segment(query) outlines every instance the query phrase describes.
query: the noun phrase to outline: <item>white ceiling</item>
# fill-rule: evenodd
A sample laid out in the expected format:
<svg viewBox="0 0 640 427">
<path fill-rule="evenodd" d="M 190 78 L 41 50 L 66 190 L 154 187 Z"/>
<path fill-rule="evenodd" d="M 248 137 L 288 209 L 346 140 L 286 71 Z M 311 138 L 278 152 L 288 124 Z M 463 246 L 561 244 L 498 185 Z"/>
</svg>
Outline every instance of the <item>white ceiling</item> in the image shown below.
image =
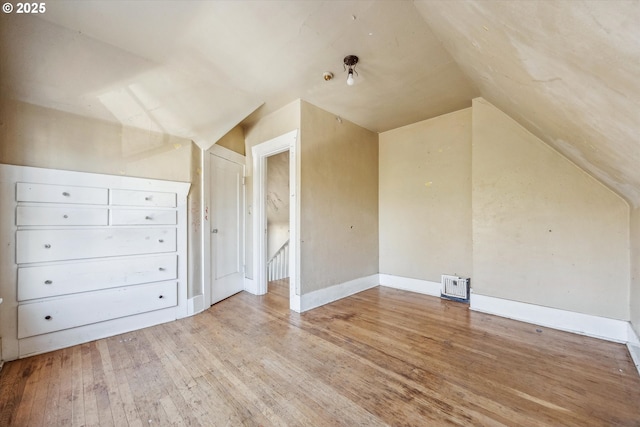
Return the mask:
<svg viewBox="0 0 640 427">
<path fill-rule="evenodd" d="M 6 96 L 65 111 L 189 138 L 206 149 L 248 116 L 252 120 L 300 98 L 378 133 L 470 106 L 472 98 L 481 95 L 634 204 L 640 204 L 640 150 L 638 146 L 640 131 L 640 1 L 447 1 L 311 1 L 48 1 L 42 17 L 3 14 L 0 18 L 2 41 L 2 94 Z M 350 53 L 360 56 L 355 85 L 347 88 L 341 59 Z M 322 78 L 323 71 L 332 71 L 336 77 L 327 83 Z"/>
</svg>

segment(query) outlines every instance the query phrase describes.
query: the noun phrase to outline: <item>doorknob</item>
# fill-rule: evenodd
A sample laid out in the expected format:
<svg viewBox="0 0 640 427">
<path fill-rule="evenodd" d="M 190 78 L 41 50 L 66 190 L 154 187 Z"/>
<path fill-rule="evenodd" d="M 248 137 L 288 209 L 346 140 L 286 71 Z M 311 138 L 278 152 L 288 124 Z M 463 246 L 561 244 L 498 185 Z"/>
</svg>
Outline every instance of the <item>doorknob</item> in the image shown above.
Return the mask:
<svg viewBox="0 0 640 427">
<path fill-rule="evenodd" d="M 215 234 L 219 233 L 218 232 L 218 229 L 212 229 L 212 231 L 211 232 Z"/>
</svg>

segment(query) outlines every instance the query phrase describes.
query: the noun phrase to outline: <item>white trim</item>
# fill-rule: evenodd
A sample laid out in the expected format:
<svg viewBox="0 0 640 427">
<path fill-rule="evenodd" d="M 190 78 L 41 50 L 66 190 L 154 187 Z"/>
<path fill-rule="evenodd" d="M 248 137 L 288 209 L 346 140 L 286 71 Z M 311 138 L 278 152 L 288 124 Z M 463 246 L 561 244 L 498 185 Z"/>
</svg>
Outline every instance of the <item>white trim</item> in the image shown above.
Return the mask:
<svg viewBox="0 0 640 427">
<path fill-rule="evenodd" d="M 244 280 L 244 290 L 255 295 L 258 295 L 257 291 L 255 281 L 252 279 L 245 277 Z"/>
<path fill-rule="evenodd" d="M 379 285 L 379 274 L 375 274 L 370 276 L 360 278 L 339 284 L 301 295 L 301 303 L 300 307 L 302 312 L 318 307 L 349 296 L 374 287 Z"/>
<path fill-rule="evenodd" d="M 379 274 L 381 287 L 382 286 L 414 292 L 428 295 L 440 297 L 441 293 L 441 283 L 392 275 L 386 274 Z"/>
<path fill-rule="evenodd" d="M 630 321 L 628 324 L 628 331 L 627 348 L 630 354 L 635 365 L 639 375 L 640 375 L 640 339 L 631 325 Z"/>
<path fill-rule="evenodd" d="M 633 328 L 630 322 L 628 322 L 628 335 L 627 342 L 632 344 L 633 345 L 640 347 L 640 339 Z"/>
<path fill-rule="evenodd" d="M 211 156 L 213 155 L 243 166 L 243 177 L 246 177 L 246 157 L 238 153 L 220 145 L 215 144 L 203 153 L 203 165 L 202 203 L 201 207 L 202 219 L 202 281 L 203 287 L 202 291 L 204 297 L 203 304 L 207 307 L 211 306 L 211 244 L 211 199 L 210 195 L 211 191 Z M 246 245 L 246 216 L 243 221 L 243 236 L 242 243 Z M 246 204 L 246 189 L 243 189 L 243 198 Z M 246 277 L 244 289 L 250 291 L 246 286 Z M 243 209 L 243 214 L 246 214 L 246 209 Z M 247 252 L 243 249 L 243 254 Z"/>
<path fill-rule="evenodd" d="M 201 312 L 204 311 L 204 295 L 197 295 L 188 300 L 188 304 L 190 316 Z"/>
<path fill-rule="evenodd" d="M 252 147 L 253 167 L 253 277 L 255 293 L 261 295 L 267 293 L 266 265 L 267 261 L 266 234 L 267 227 L 266 212 L 266 158 L 272 155 L 287 151 L 290 153 L 290 172 L 289 176 L 290 184 L 290 258 L 289 263 L 290 281 L 290 308 L 295 311 L 300 311 L 300 292 L 299 288 L 300 278 L 300 252 L 299 238 L 300 223 L 299 219 L 300 203 L 298 195 L 300 187 L 300 163 L 298 154 L 299 141 L 297 129 L 280 136 Z"/>
<path fill-rule="evenodd" d="M 209 153 L 225 159 L 235 163 L 245 165 L 246 161 L 245 156 L 238 153 L 220 145 L 214 144 L 208 151 Z"/>
<path fill-rule="evenodd" d="M 470 307 L 473 310 L 534 324 L 615 342 L 626 343 L 628 339 L 628 322 L 620 320 L 585 314 L 498 298 L 475 294 L 471 294 Z"/>
</svg>

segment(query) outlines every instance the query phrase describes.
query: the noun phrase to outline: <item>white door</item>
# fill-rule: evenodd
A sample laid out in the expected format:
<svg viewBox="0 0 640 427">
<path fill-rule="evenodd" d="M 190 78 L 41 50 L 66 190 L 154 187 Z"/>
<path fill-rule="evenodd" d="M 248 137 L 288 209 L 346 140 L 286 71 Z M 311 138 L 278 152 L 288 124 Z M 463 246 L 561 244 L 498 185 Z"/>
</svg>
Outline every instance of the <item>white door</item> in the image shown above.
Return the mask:
<svg viewBox="0 0 640 427">
<path fill-rule="evenodd" d="M 213 304 L 243 290 L 244 286 L 244 187 L 243 183 L 244 171 L 244 165 L 223 158 L 215 155 L 211 155 L 211 240 L 211 303 Z"/>
</svg>

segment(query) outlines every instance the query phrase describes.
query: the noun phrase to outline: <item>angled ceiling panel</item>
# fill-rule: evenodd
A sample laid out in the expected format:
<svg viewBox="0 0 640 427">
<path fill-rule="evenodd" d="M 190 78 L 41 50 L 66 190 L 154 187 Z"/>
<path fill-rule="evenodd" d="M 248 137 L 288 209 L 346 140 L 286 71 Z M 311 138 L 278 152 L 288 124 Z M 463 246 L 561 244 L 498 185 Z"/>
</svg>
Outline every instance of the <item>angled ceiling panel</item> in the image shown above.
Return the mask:
<svg viewBox="0 0 640 427">
<path fill-rule="evenodd" d="M 504 2 L 492 1 L 446 2 L 418 1 L 416 6 L 424 19 L 438 36 L 465 73 L 479 89 L 483 96 L 518 121 L 522 125 L 636 206 L 640 203 L 640 64 L 640 1 L 580 1 Z"/>
</svg>

